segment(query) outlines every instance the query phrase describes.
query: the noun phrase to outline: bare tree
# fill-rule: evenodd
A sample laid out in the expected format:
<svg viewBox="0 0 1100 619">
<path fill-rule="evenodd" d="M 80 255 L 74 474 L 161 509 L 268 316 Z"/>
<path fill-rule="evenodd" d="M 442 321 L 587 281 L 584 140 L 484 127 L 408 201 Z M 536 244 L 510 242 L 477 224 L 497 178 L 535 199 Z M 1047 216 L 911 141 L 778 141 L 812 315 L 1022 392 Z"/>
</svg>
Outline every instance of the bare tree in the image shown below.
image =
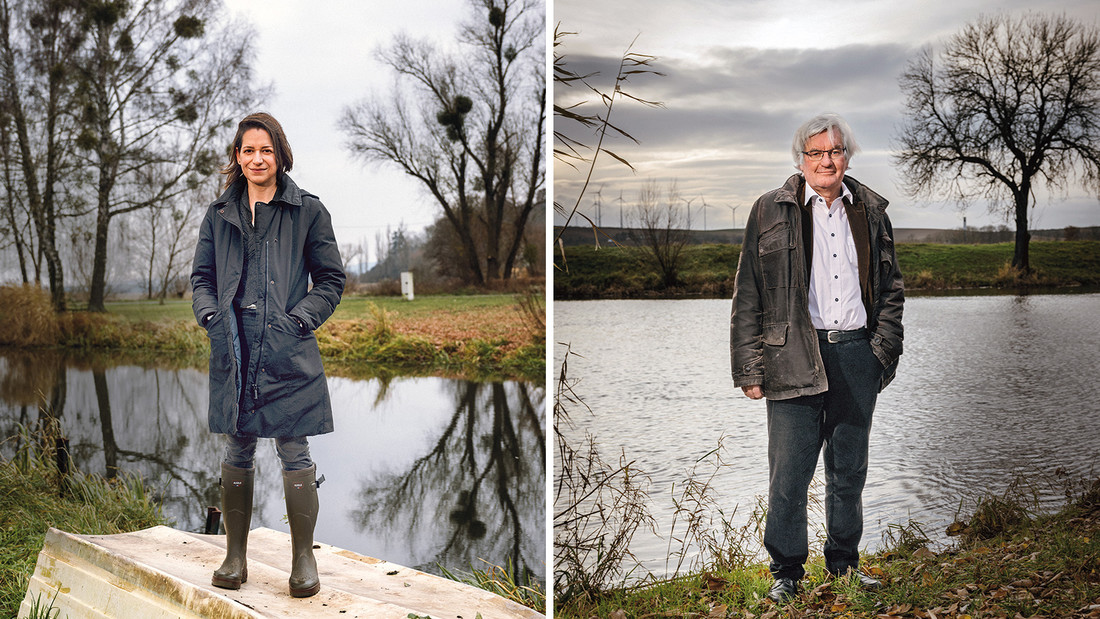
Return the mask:
<svg viewBox="0 0 1100 619">
<path fill-rule="evenodd" d="M 0 238 L 5 239 L 0 246 L 0 250 L 6 249 L 8 242 L 15 249 L 23 284 L 31 282 L 28 270 L 28 260 L 35 264 L 34 281 L 39 281 L 40 272 L 37 267 L 36 254 L 34 250 L 34 238 L 28 229 L 33 221 L 15 181 L 16 174 L 13 164 L 15 160 L 12 152 L 8 115 L 0 111 L 0 166 L 2 170 L 3 195 L 2 202 L 3 219 L 0 223 Z"/>
<path fill-rule="evenodd" d="M 366 161 L 393 164 L 422 183 L 442 209 L 446 219 L 461 241 L 462 253 L 474 284 L 509 277 L 523 241 L 523 232 L 545 178 L 542 144 L 546 124 L 544 71 L 541 50 L 544 8 L 538 0 L 469 0 L 474 12 L 458 38 L 464 51 L 447 56 L 431 43 L 398 36 L 391 46 L 380 51 L 379 56 L 400 78 L 389 103 L 374 98 L 345 109 L 341 122 L 349 134 L 348 148 Z M 484 240 L 478 243 L 479 230 L 484 231 Z"/>
<path fill-rule="evenodd" d="M 143 275 L 147 299 L 157 299 L 163 304 L 171 288 L 174 295 L 184 293 L 187 271 L 190 266 L 188 259 L 193 253 L 198 231 L 198 223 L 212 195 L 216 195 L 221 180 L 220 175 L 212 175 L 163 203 L 152 205 L 148 208 L 130 213 L 134 220 L 131 227 L 137 231 L 131 243 L 143 260 L 145 269 Z M 157 186 L 163 183 L 163 175 L 173 173 L 162 166 L 149 165 L 141 171 L 142 181 L 147 186 Z"/>
<path fill-rule="evenodd" d="M 648 179 L 640 190 L 637 206 L 636 224 L 631 234 L 634 241 L 661 276 L 665 288 L 675 287 L 678 283 L 682 251 L 688 240 L 689 234 L 685 226 L 685 212 L 682 208 L 683 199 L 674 180 L 667 185 L 663 197 L 658 182 L 654 179 Z"/>
<path fill-rule="evenodd" d="M 220 3 L 197 0 L 146 0 L 134 3 L 112 2 L 86 8 L 90 35 L 85 57 L 81 62 L 79 95 L 83 111 L 81 130 L 76 142 L 94 176 L 95 248 L 88 309 L 104 311 L 109 230 L 113 217 L 164 202 L 186 191 L 189 181 L 214 173 L 220 160 L 225 128 L 250 105 L 255 94 L 251 87 L 245 31 L 233 24 L 221 31 L 206 31 L 221 15 Z M 161 165 L 166 172 L 153 187 L 145 184 L 139 170 L 148 165 Z"/>
<path fill-rule="evenodd" d="M 3 0 L 0 4 L 0 78 L 4 84 L 0 94 L 5 112 L 15 131 L 18 167 L 27 204 L 38 239 L 38 248 L 45 260 L 51 291 L 52 302 L 56 310 L 65 310 L 64 270 L 57 243 L 58 190 L 65 186 L 70 146 L 66 136 L 72 124 L 74 75 L 70 60 L 85 38 L 78 3 L 58 1 L 23 2 Z M 5 149 L 5 170 L 10 171 L 12 167 L 8 158 L 14 155 Z"/>
<path fill-rule="evenodd" d="M 907 121 L 900 131 L 895 159 L 906 170 L 906 190 L 911 195 L 950 194 L 964 201 L 978 194 L 991 200 L 993 209 L 1002 209 L 1014 218 L 1016 226 L 1013 268 L 1029 272 L 1029 211 L 1037 184 L 1064 191 L 1072 182 L 1100 191 L 1100 34 L 1098 30 L 1064 16 L 1029 15 L 1017 18 L 1001 15 L 979 19 L 948 40 L 938 55 L 929 47 L 912 60 L 899 82 L 906 95 Z"/>
</svg>

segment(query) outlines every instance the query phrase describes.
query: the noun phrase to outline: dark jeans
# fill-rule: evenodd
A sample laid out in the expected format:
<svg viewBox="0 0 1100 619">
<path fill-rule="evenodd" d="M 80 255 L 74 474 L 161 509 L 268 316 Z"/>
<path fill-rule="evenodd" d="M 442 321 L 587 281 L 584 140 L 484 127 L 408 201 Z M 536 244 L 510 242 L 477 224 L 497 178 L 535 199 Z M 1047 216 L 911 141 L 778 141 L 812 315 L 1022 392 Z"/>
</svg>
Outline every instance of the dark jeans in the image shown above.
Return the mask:
<svg viewBox="0 0 1100 619">
<path fill-rule="evenodd" d="M 863 523 L 861 494 L 865 483 L 868 463 L 868 440 L 883 367 L 872 352 L 866 336 L 831 344 L 820 338 L 821 353 L 828 381 L 828 391 L 822 394 L 767 402 L 769 442 L 769 499 L 765 533 L 765 546 L 772 559 L 770 567 L 774 577 L 800 579 L 805 573 L 803 565 L 808 557 L 807 520 L 807 495 L 821 449 L 824 444 L 826 540 L 824 551 L 827 570 L 839 574 L 858 566 Z"/>
</svg>

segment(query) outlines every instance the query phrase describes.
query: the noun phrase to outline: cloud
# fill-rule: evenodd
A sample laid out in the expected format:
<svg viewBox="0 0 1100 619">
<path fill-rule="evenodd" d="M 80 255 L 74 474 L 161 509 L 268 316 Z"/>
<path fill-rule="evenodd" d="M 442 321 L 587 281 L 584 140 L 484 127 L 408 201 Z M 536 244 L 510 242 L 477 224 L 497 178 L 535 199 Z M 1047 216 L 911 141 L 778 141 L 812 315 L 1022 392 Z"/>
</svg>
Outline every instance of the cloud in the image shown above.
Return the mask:
<svg viewBox="0 0 1100 619">
<path fill-rule="evenodd" d="M 698 58 L 658 59 L 653 66 L 665 76 L 640 75 L 624 86 L 625 91 L 648 100 L 661 101 L 665 107 L 656 109 L 625 100 L 616 103 L 612 120 L 640 141 L 638 145 L 621 138 L 612 138 L 604 144 L 639 168 L 637 176 L 617 163 L 601 168 L 600 182 L 607 186 L 633 194 L 647 177 L 676 178 L 685 196 L 699 195 L 710 202 L 725 201 L 749 202 L 762 192 L 782 182 L 794 170 L 790 155 L 790 140 L 796 126 L 820 111 L 836 111 L 848 118 L 870 158 L 883 158 L 901 101 L 896 79 L 913 50 L 900 44 L 854 45 L 828 50 L 767 49 L 712 47 Z M 583 74 L 597 73 L 589 82 L 607 93 L 611 90 L 619 59 L 605 56 L 583 55 L 567 59 L 570 69 Z M 560 197 L 574 199 L 580 185 L 570 171 L 561 167 L 555 189 Z M 577 100 L 578 92 L 555 92 L 559 104 Z M 597 110 L 598 99 L 593 95 L 582 109 L 590 113 Z M 578 129 L 561 122 L 555 127 L 570 132 Z"/>
</svg>

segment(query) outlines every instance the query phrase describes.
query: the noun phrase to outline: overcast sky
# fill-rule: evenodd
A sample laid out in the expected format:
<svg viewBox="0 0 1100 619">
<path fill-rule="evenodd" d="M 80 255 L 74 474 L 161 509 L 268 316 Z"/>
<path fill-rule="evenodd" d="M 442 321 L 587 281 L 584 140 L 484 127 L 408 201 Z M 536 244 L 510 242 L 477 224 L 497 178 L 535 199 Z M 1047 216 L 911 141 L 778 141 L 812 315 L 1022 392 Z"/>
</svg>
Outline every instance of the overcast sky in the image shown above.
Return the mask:
<svg viewBox="0 0 1100 619">
<path fill-rule="evenodd" d="M 620 57 L 636 36 L 633 51 L 659 57 L 653 66 L 667 76 L 637 76 L 624 89 L 645 99 L 664 102 L 665 109 L 645 108 L 637 104 L 617 104 L 612 118 L 642 143 L 638 145 L 619 139 L 609 147 L 636 167 L 637 174 L 605 157 L 582 204 L 582 210 L 595 217 L 593 202 L 599 190 L 603 225 L 619 226 L 619 195 L 629 207 L 643 181 L 656 178 L 662 186 L 675 179 L 685 199 L 695 198 L 692 227 L 703 228 L 702 202 L 707 202 L 707 228 L 731 227 L 734 206 L 739 228 L 757 196 L 780 185 L 795 170 L 790 154 L 790 139 L 798 125 L 818 112 L 833 111 L 845 116 L 864 150 L 850 162 L 849 174 L 888 197 L 894 227 L 959 228 L 965 213 L 970 226 L 1007 223 L 1002 216 L 989 213 L 985 203 L 974 203 L 963 214 L 954 203 L 918 204 L 901 193 L 889 155 L 890 141 L 901 121 L 902 98 L 897 79 L 911 57 L 924 45 L 938 46 L 978 15 L 1030 11 L 1061 13 L 1096 26 L 1100 7 L 1095 0 L 924 0 L 920 2 L 767 0 L 702 0 L 678 2 L 663 0 L 556 0 L 552 20 L 562 31 L 573 32 L 558 49 L 572 71 L 601 73 L 591 81 L 597 88 L 610 89 Z M 1068 195 L 1051 200 L 1043 194 L 1032 221 L 1032 228 L 1100 225 L 1100 202 L 1082 188 L 1072 188 Z M 555 201 L 572 206 L 582 177 L 566 165 L 554 163 Z M 570 103 L 593 96 L 577 89 L 555 89 L 556 103 Z"/>
<path fill-rule="evenodd" d="M 301 187 L 319 196 L 332 214 L 336 236 L 340 245 L 368 242 L 371 262 L 375 260 L 375 235 L 378 230 L 395 229 L 403 222 L 409 230 L 420 231 L 441 213 L 417 182 L 393 167 L 369 165 L 351 157 L 344 145 L 347 136 L 335 125 L 344 108 L 366 97 L 370 92 L 386 92 L 393 83 L 393 74 L 374 57 L 377 47 L 388 45 L 396 34 L 403 31 L 417 38 L 428 37 L 446 46 L 455 40 L 460 24 L 470 12 L 467 0 L 404 0 L 397 2 L 270 0 L 263 2 L 225 1 L 229 14 L 252 24 L 256 35 L 253 62 L 257 84 L 273 84 L 274 95 L 259 107 L 278 118 L 290 141 L 295 161 L 290 175 Z"/>
</svg>

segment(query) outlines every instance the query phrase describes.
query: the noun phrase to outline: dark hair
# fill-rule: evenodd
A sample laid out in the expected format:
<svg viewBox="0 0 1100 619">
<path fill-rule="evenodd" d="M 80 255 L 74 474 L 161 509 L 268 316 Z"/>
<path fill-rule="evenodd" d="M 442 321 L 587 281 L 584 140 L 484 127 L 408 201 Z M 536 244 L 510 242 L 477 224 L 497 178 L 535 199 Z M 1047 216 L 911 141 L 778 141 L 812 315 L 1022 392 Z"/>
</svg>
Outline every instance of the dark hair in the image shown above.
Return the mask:
<svg viewBox="0 0 1100 619">
<path fill-rule="evenodd" d="M 243 177 L 243 173 L 237 161 L 236 154 L 240 150 L 244 132 L 256 128 L 265 130 L 272 140 L 275 152 L 276 167 L 279 173 L 288 173 L 293 167 L 293 155 L 288 141 L 279 122 L 272 116 L 265 112 L 258 112 L 249 115 L 240 121 L 229 155 L 229 163 L 221 169 L 221 173 L 226 175 L 224 188 L 228 188 L 239 179 Z"/>
</svg>

